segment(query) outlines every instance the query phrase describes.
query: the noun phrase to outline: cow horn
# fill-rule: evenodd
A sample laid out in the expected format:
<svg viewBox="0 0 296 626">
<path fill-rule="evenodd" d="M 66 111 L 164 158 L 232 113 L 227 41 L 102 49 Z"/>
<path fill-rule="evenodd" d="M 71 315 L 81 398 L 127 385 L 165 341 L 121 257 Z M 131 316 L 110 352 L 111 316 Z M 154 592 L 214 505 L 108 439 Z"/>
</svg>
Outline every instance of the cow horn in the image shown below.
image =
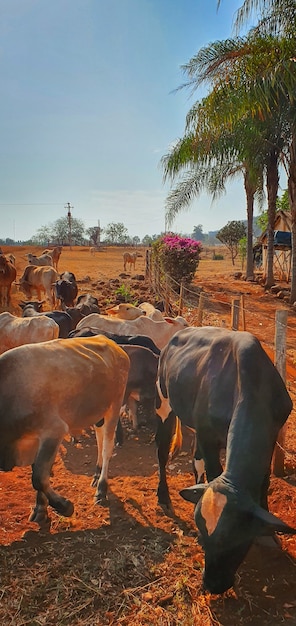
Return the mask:
<svg viewBox="0 0 296 626">
<path fill-rule="evenodd" d="M 284 522 L 279 518 L 263 508 L 259 505 L 255 505 L 251 510 L 251 514 L 261 522 L 262 522 L 264 526 L 272 531 L 274 531 L 289 534 L 296 534 L 296 529 L 291 527 Z"/>
<path fill-rule="evenodd" d="M 184 499 L 193 503 L 193 504 L 197 504 L 197 503 L 202 496 L 205 491 L 208 487 L 208 484 L 200 483 L 202 484 L 197 484 L 184 489 L 179 492 L 179 493 L 183 499 Z"/>
</svg>

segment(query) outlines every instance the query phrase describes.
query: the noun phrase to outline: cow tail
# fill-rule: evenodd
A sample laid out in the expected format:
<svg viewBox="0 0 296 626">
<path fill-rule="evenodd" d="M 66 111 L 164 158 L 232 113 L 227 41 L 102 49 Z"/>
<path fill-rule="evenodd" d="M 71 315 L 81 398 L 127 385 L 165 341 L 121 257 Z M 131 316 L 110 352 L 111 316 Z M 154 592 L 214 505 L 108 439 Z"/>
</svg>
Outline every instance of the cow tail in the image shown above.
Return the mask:
<svg viewBox="0 0 296 626">
<path fill-rule="evenodd" d="M 172 439 L 170 447 L 169 454 L 171 460 L 180 453 L 180 452 L 182 448 L 182 440 L 183 442 L 181 423 L 180 419 L 176 416 L 175 421 L 175 430 Z"/>
</svg>

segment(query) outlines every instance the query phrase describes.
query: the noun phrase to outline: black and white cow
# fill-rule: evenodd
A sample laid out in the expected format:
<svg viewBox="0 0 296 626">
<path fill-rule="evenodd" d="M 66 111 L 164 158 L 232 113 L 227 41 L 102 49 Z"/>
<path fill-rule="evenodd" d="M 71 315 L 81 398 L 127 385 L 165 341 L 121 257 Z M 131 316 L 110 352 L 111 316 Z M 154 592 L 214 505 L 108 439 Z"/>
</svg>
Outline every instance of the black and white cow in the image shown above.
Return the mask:
<svg viewBox="0 0 296 626">
<path fill-rule="evenodd" d="M 22 310 L 22 317 L 31 317 L 38 316 L 42 315 L 54 320 L 59 327 L 59 338 L 67 338 L 72 329 L 74 325 L 72 319 L 68 313 L 64 311 L 42 311 L 42 303 L 45 301 L 34 301 L 28 302 L 22 301 L 18 304 Z"/>
<path fill-rule="evenodd" d="M 64 311 L 66 307 L 73 307 L 75 298 L 77 297 L 78 289 L 75 276 L 72 272 L 67 272 L 60 273 L 60 278 L 56 281 L 55 285 L 56 297 L 60 302 L 60 306 Z"/>
<path fill-rule="evenodd" d="M 248 332 L 237 332 L 213 327 L 187 328 L 175 334 L 160 354 L 158 386 L 159 393 L 156 408 L 159 417 L 156 437 L 160 465 L 159 502 L 167 507 L 170 503 L 165 471 L 171 440 L 177 415 L 181 422 L 195 431 L 199 450 L 204 460 L 208 484 L 200 484 L 181 490 L 181 496 L 195 504 L 195 520 L 205 552 L 204 587 L 212 593 L 222 593 L 233 586 L 236 571 L 243 560 L 256 536 L 273 532 L 296 533 L 296 529 L 291 528 L 267 510 L 267 491 L 269 483 L 271 459 L 278 433 L 292 411 L 292 403 L 281 376 L 256 338 Z M 226 446 L 226 463 L 223 471 L 220 459 L 220 449 Z"/>
</svg>

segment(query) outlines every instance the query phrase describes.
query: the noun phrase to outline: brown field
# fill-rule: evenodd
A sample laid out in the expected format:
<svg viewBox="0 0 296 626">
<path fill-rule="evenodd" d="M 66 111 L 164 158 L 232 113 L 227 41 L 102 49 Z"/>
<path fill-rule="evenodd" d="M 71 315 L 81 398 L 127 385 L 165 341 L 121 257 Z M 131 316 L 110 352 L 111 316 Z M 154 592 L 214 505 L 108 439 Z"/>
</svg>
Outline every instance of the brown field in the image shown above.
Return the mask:
<svg viewBox="0 0 296 626">
<path fill-rule="evenodd" d="M 96 447 L 93 432 L 85 433 L 77 446 L 65 441 L 54 467 L 52 481 L 57 490 L 73 501 L 76 510 L 71 518 L 62 518 L 53 512 L 50 533 L 43 533 L 27 520 L 35 498 L 31 484 L 29 468 L 19 468 L 0 476 L 0 573 L 0 623 L 6 626 L 83 626 L 105 625 L 144 626 L 278 626 L 282 624 L 296 625 L 296 536 L 279 536 L 279 547 L 255 544 L 239 569 L 235 588 L 222 596 L 203 594 L 201 590 L 203 551 L 197 542 L 192 505 L 182 500 L 177 492 L 186 485 L 192 484 L 190 440 L 184 432 L 184 451 L 169 466 L 170 491 L 174 507 L 174 517 L 168 517 L 157 506 L 155 491 L 158 477 L 152 425 L 147 424 L 136 436 L 127 427 L 124 445 L 116 449 L 110 464 L 109 508 L 93 505 L 93 489 L 90 484 L 96 458 Z M 224 249 L 224 260 L 213 261 L 211 250 L 203 253 L 191 292 L 186 295 L 183 314 L 192 324 L 196 323 L 196 287 L 202 287 L 207 296 L 203 317 L 203 325 L 230 325 L 232 299 L 244 297 L 245 327 L 259 338 L 272 359 L 275 328 L 275 310 L 288 306 L 257 284 L 234 278 L 234 272 L 240 270 L 239 263 L 234 269 Z M 67 270 L 74 272 L 79 282 L 79 293 L 91 292 L 99 298 L 103 310 L 116 301 L 116 289 L 129 294 L 135 301 L 154 300 L 152 288 L 146 281 L 132 276 L 145 274 L 145 249 L 138 259 L 135 272 L 123 277 L 122 248 L 109 248 L 91 255 L 88 248 L 63 249 L 59 267 L 60 272 Z M 285 444 L 285 474 L 283 478 L 272 477 L 269 494 L 270 510 L 292 526 L 296 526 L 296 419 L 294 410 L 289 418 Z M 287 342 L 287 385 L 295 406 L 296 360 L 295 350 L 296 328 L 296 313 L 289 307 Z M 36 248 L 4 248 L 4 252 L 12 252 L 17 257 L 17 280 L 26 265 L 25 252 L 42 252 Z M 20 315 L 18 302 L 26 298 L 14 287 L 10 312 Z"/>
</svg>

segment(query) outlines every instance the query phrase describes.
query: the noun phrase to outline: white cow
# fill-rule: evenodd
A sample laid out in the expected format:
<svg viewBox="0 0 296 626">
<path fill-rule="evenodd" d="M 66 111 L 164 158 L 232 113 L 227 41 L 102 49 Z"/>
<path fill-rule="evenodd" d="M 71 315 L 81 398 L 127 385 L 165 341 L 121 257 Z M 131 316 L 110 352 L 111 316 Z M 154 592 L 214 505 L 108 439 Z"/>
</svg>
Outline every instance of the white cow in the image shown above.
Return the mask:
<svg viewBox="0 0 296 626">
<path fill-rule="evenodd" d="M 42 315 L 35 317 L 20 318 L 15 316 L 8 312 L 4 312 L 0 314 L 0 355 L 10 349 L 26 344 L 37 343 L 59 338 L 59 325 L 52 319 Z"/>
<path fill-rule="evenodd" d="M 40 266 L 52 266 L 53 264 L 52 258 L 51 256 L 47 254 L 43 254 L 39 256 L 34 255 L 30 253 L 26 255 L 28 259 L 28 263 L 31 265 Z"/>
<path fill-rule="evenodd" d="M 25 269 L 23 274 L 19 282 L 20 290 L 25 294 L 27 298 L 32 299 L 33 290 L 37 292 L 38 300 L 42 300 L 42 293 L 45 293 L 52 307 L 55 305 L 55 295 L 54 288 L 56 281 L 60 278 L 57 272 L 53 267 L 45 266 L 38 267 L 33 265 L 28 265 Z"/>
<path fill-rule="evenodd" d="M 80 320 L 77 325 L 77 329 L 88 328 L 100 331 L 107 331 L 119 335 L 143 335 L 151 338 L 159 349 L 162 349 L 176 332 L 189 326 L 188 322 L 182 317 L 171 318 L 167 317 L 163 318 L 163 321 L 155 321 L 143 315 L 134 320 L 120 320 L 94 313 Z"/>
</svg>

